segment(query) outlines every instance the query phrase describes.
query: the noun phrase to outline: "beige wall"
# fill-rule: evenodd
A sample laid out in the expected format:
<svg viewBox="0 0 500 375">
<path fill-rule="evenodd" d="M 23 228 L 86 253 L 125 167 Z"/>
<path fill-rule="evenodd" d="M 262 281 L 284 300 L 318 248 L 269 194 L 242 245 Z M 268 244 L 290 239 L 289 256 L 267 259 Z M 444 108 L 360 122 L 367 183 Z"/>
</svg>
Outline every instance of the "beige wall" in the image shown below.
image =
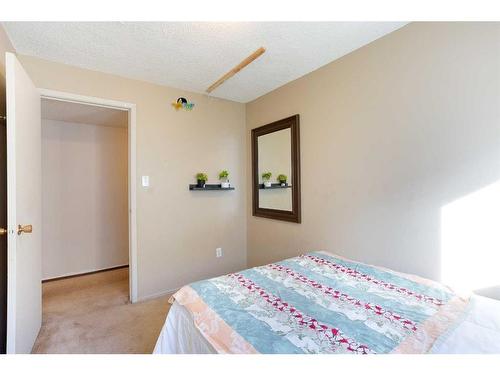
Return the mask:
<svg viewBox="0 0 500 375">
<path fill-rule="evenodd" d="M 15 52 L 15 51 L 9 39 L 2 26 L 0 24 L 0 115 L 5 115 L 6 108 L 5 97 L 5 53 L 8 52 Z M 5 123 L 2 124 L 5 126 Z"/>
<path fill-rule="evenodd" d="M 14 52 L 14 49 L 2 26 L 0 24 L 0 116 L 6 116 L 6 102 L 5 69 L 5 52 Z M 5 198 L 6 194 L 6 168 L 2 168 L 0 174 L 0 227 L 6 227 L 6 211 L 7 211 Z M 0 120 L 0 166 L 6 166 L 6 121 L 1 119 Z M 6 251 L 6 236 L 0 239 L 0 251 Z M 5 266 L 0 263 L 0 267 Z"/>
<path fill-rule="evenodd" d="M 189 282 L 237 270 L 246 267 L 246 244 L 245 159 L 245 105 L 174 89 L 87 70 L 20 55 L 20 60 L 38 87 L 134 103 L 137 105 L 137 156 L 138 294 L 139 300 L 177 288 Z M 207 171 L 211 183 L 217 181 L 217 172 L 226 168 L 231 174 L 231 182 L 237 189 L 233 191 L 217 192 L 193 192 L 188 190 L 188 183 L 194 183 L 194 174 L 199 171 Z M 170 104 L 180 96 L 186 97 L 196 105 L 192 112 L 175 111 Z M 141 175 L 150 175 L 150 188 L 142 188 L 140 184 Z M 221 258 L 215 258 L 215 247 L 222 247 L 225 255 Z"/>
<path fill-rule="evenodd" d="M 51 278 L 93 271 L 120 265 L 128 264 L 129 257 L 128 240 L 128 135 L 126 123 L 119 127 L 46 120 L 42 120 L 42 203 L 43 207 L 42 260 L 42 279 Z"/>
<path fill-rule="evenodd" d="M 478 23 L 413 23 L 289 84 L 247 104 L 247 165 L 250 163 L 250 129 L 296 114 L 301 115 L 302 225 L 254 217 L 248 209 L 248 242 L 247 247 L 249 267 L 297 255 L 301 252 L 322 249 L 360 260 L 437 279 L 441 276 L 440 219 L 443 206 L 500 179 L 500 24 Z M 247 189 L 247 203 L 250 208 L 251 191 Z M 251 177 L 248 171 L 246 186 L 250 186 Z"/>
</svg>

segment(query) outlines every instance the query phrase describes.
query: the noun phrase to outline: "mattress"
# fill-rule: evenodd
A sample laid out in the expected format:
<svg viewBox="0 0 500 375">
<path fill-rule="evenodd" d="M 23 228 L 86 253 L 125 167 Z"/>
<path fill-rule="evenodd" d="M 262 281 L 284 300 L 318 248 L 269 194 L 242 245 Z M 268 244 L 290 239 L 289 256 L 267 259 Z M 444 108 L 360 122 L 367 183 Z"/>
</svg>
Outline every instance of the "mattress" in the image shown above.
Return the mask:
<svg viewBox="0 0 500 375">
<path fill-rule="evenodd" d="M 316 252 L 276 263 L 192 284 L 183 288 L 173 296 L 172 305 L 153 353 L 350 353 L 500 353 L 500 302 L 479 296 L 465 297 L 456 295 L 449 289 L 431 281 L 352 261 L 323 252 Z"/>
</svg>

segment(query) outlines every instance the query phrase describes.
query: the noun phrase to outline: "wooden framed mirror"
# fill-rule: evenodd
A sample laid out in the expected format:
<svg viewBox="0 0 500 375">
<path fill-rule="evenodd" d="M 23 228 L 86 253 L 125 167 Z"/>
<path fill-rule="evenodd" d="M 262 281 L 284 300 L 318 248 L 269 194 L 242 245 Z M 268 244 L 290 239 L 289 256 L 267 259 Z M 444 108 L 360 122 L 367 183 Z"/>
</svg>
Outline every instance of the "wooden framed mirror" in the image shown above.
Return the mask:
<svg viewBox="0 0 500 375">
<path fill-rule="evenodd" d="M 252 169 L 253 215 L 255 216 L 300 223 L 301 219 L 300 174 L 300 147 L 299 114 L 256 128 L 252 130 Z"/>
</svg>

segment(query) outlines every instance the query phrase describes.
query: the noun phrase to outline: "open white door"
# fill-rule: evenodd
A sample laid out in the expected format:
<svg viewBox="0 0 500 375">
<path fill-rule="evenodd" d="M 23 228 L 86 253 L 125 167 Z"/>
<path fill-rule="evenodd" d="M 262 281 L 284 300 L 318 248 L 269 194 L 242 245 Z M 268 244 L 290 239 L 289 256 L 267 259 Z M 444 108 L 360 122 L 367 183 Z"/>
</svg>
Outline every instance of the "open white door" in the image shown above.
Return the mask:
<svg viewBox="0 0 500 375">
<path fill-rule="evenodd" d="M 6 53 L 7 138 L 7 188 L 8 210 L 8 260 L 7 315 L 7 353 L 30 353 L 40 328 L 42 311 L 41 304 L 41 134 L 40 94 L 14 54 Z"/>
</svg>

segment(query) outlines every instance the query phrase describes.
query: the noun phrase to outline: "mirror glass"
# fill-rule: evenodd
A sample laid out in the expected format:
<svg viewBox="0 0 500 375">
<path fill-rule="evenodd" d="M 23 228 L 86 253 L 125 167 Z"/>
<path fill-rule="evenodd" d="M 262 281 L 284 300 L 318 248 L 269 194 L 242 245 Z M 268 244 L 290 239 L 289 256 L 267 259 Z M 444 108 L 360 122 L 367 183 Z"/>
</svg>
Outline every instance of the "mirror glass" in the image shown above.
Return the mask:
<svg viewBox="0 0 500 375">
<path fill-rule="evenodd" d="M 252 212 L 254 216 L 297 223 L 301 223 L 300 171 L 300 143 L 299 114 L 252 129 L 251 133 L 252 171 Z"/>
<path fill-rule="evenodd" d="M 259 193 L 259 208 L 263 208 L 288 211 L 292 211 L 292 188 L 291 181 L 293 181 L 292 170 L 291 128 L 287 128 L 264 135 L 258 136 L 258 159 Z"/>
</svg>

